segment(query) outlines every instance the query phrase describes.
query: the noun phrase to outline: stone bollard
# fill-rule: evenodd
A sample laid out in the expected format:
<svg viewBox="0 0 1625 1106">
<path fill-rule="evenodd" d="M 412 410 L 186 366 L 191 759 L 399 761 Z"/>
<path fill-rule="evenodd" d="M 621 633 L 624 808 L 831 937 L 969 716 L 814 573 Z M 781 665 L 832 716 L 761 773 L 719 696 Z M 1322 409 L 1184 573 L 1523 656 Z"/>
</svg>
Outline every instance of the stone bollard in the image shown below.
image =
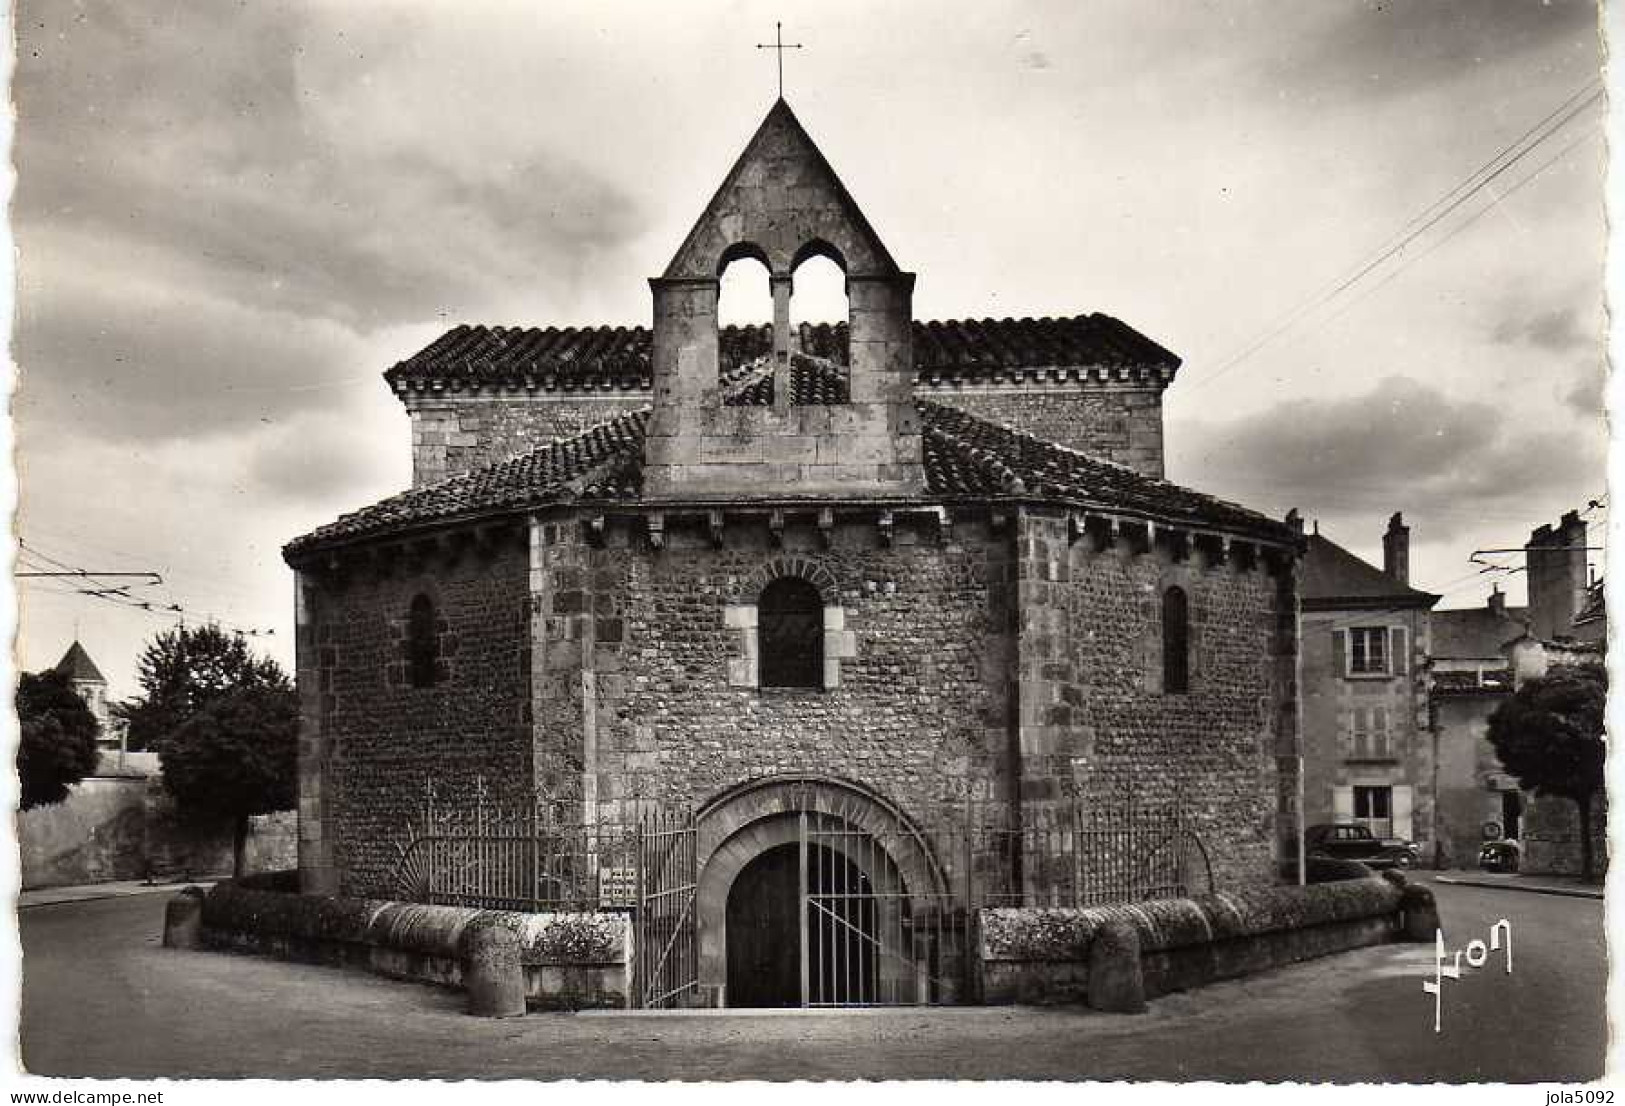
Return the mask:
<svg viewBox="0 0 1625 1106">
<path fill-rule="evenodd" d="M 204 891 L 196 886 L 188 886 L 166 902 L 162 945 L 167 948 L 193 949 L 201 946 L 201 926 Z"/>
<path fill-rule="evenodd" d="M 1139 933 L 1133 926 L 1125 922 L 1114 921 L 1108 923 L 1094 933 L 1089 946 L 1087 1004 L 1091 1008 L 1107 1012 L 1142 1013 L 1146 1010 Z"/>
<path fill-rule="evenodd" d="M 497 913 L 480 914 L 469 922 L 463 936 L 463 982 L 468 994 L 470 1015 L 494 1018 L 520 1016 L 526 1012 L 525 982 L 521 960 L 521 936 L 513 918 Z"/>
<path fill-rule="evenodd" d="M 1400 907 L 1402 918 L 1402 933 L 1405 940 L 1416 942 L 1431 942 L 1442 927 L 1435 897 L 1431 889 L 1420 884 L 1411 883 L 1403 886 Z"/>
</svg>

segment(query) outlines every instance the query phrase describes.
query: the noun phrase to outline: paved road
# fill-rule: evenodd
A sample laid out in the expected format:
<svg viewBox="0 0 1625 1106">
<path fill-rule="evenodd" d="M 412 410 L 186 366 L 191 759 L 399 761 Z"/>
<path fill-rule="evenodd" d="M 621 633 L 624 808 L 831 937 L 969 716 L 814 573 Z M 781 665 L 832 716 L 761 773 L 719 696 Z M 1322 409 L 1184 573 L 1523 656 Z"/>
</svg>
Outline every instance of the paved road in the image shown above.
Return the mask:
<svg viewBox="0 0 1625 1106">
<path fill-rule="evenodd" d="M 22 913 L 24 960 L 21 1040 L 25 1066 L 33 1073 L 96 1076 L 279 1076 L 723 1079 L 955 1078 L 1490 1081 L 1581 1080 L 1600 1077 L 1607 1037 L 1604 997 L 1606 969 L 1602 903 L 1510 891 L 1438 886 L 1452 948 L 1461 947 L 1505 916 L 1514 928 L 1514 974 L 1484 969 L 1445 983 L 1442 1035 L 1433 1034 L 1433 1004 L 1420 985 L 1432 972 L 1432 946 L 1398 945 L 1363 950 L 1155 1001 L 1147 1016 L 1113 1016 L 1072 1008 L 981 1008 L 802 1014 L 600 1015 L 534 1014 L 523 1019 L 485 1022 L 462 1014 L 460 994 L 333 969 L 158 947 L 163 896 L 39 907 Z"/>
</svg>

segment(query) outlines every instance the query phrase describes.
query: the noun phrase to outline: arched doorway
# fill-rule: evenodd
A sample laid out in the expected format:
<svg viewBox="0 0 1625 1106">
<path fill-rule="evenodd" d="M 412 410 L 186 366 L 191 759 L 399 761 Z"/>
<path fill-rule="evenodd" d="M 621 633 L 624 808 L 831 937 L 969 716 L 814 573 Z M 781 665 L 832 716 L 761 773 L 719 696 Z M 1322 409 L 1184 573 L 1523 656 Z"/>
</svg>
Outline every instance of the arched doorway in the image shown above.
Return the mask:
<svg viewBox="0 0 1625 1106">
<path fill-rule="evenodd" d="M 805 1000 L 808 1005 L 860 1005 L 880 1001 L 876 961 L 881 951 L 880 912 L 871 880 L 852 858 L 826 845 L 807 844 L 805 886 L 802 881 L 803 849 L 798 841 L 767 849 L 743 868 L 730 890 L 727 905 L 727 994 L 730 1007 L 782 1007 L 803 1005 L 803 970 L 805 974 Z"/>
<path fill-rule="evenodd" d="M 965 913 L 925 834 L 892 803 L 854 782 L 789 773 L 753 779 L 717 795 L 698 810 L 698 874 L 694 904 L 698 983 L 731 1008 L 759 1004 L 856 1005 L 955 1002 L 964 968 Z M 746 982 L 747 969 L 774 983 Z M 802 991 L 801 959 L 806 951 L 807 989 Z M 794 988 L 787 981 L 791 962 L 795 965 Z M 750 948 L 733 947 L 739 934 Z M 781 959 L 762 959 L 769 948 Z"/>
</svg>

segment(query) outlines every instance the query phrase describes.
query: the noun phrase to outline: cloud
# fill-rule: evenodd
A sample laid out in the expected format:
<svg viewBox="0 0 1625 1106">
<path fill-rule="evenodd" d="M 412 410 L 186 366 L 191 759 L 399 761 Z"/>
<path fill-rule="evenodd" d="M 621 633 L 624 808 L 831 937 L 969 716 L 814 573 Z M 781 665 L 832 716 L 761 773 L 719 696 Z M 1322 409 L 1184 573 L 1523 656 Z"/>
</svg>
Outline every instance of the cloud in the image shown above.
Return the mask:
<svg viewBox="0 0 1625 1106">
<path fill-rule="evenodd" d="M 392 71 L 415 63 L 410 36 L 381 22 L 348 38 L 333 12 L 135 3 L 104 10 L 93 22 L 66 4 L 30 11 L 16 77 L 18 190 L 15 210 L 24 273 L 31 264 L 31 240 L 40 227 L 70 227 L 101 245 L 81 258 L 94 269 L 103 254 L 140 254 L 156 273 L 191 282 L 206 279 L 215 295 L 361 328 L 464 312 L 517 286 L 543 285 L 560 297 L 600 253 L 637 236 L 643 221 L 624 188 L 572 158 L 522 112 L 497 112 L 428 134 L 402 130 L 416 119 L 409 103 L 379 87 L 402 88 Z M 391 72 L 392 79 L 373 83 L 374 72 Z"/>
<path fill-rule="evenodd" d="M 1599 352 L 1604 338 L 1600 326 L 1584 327 L 1580 323 L 1578 310 L 1574 307 L 1556 308 L 1525 317 L 1506 316 L 1494 327 L 1493 337 L 1496 342 L 1508 345 L 1524 345 L 1552 353 L 1566 353 L 1578 350 Z"/>
<path fill-rule="evenodd" d="M 1599 417 L 1604 411 L 1605 390 L 1607 379 L 1605 372 L 1590 371 L 1582 373 L 1580 377 L 1564 395 L 1564 402 L 1577 413 L 1594 418 Z"/>
<path fill-rule="evenodd" d="M 206 439 L 332 403 L 333 395 L 307 386 L 371 370 L 374 379 L 382 367 L 365 363 L 366 345 L 350 330 L 333 322 L 221 298 L 205 285 L 143 277 L 139 253 L 92 267 L 75 261 L 88 246 L 78 238 L 35 235 L 32 262 L 21 274 L 15 356 L 21 370 L 16 405 L 25 453 L 44 436 L 65 430 L 115 441 Z"/>
<path fill-rule="evenodd" d="M 1592 0 L 1419 0 L 1347 0 L 1315 6 L 1319 16 L 1300 24 L 1306 33 L 1296 38 L 1279 36 L 1286 47 L 1265 60 L 1259 75 L 1268 82 L 1294 87 L 1316 99 L 1386 99 L 1433 87 L 1486 68 L 1504 69 L 1516 58 L 1552 50 L 1597 50 L 1598 34 L 1596 6 Z"/>
<path fill-rule="evenodd" d="M 1508 505 L 1530 504 L 1577 493 L 1595 483 L 1603 469 L 1606 434 L 1599 423 L 1589 433 L 1524 424 L 1515 412 L 1487 400 L 1463 399 L 1416 380 L 1390 376 L 1364 395 L 1347 398 L 1289 400 L 1230 423 L 1196 423 L 1170 431 L 1171 471 L 1199 487 L 1259 504 L 1296 506 L 1307 515 L 1372 516 L 1401 509 L 1427 520 L 1432 538 L 1443 539 L 1487 515 L 1507 517 Z M 1533 506 L 1517 513 L 1540 515 Z"/>
</svg>

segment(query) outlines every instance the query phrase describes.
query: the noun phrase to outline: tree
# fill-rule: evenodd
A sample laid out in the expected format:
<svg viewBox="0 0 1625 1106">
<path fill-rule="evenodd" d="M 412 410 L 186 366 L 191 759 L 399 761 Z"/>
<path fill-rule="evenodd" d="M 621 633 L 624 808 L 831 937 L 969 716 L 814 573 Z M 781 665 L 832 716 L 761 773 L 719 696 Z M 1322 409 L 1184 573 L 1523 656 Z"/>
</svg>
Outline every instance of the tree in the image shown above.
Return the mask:
<svg viewBox="0 0 1625 1106">
<path fill-rule="evenodd" d="M 162 752 L 165 738 L 214 701 L 234 691 L 255 687 L 286 689 L 291 685 L 275 661 L 252 654 L 242 636 L 229 634 L 213 623 L 162 632 L 145 648 L 138 662 L 138 678 L 143 694 L 118 708 L 118 713 L 128 721 L 127 747 L 133 750 L 153 749 Z"/>
<path fill-rule="evenodd" d="M 246 843 L 250 816 L 291 808 L 296 802 L 298 712 L 296 695 L 283 679 L 281 686 L 249 684 L 217 697 L 173 731 L 161 744 L 165 784 L 185 816 L 232 821 L 234 834 L 234 876 L 244 874 Z"/>
<path fill-rule="evenodd" d="M 98 758 L 97 740 L 100 724 L 75 691 L 67 674 L 51 670 L 38 674 L 21 674 L 16 697 L 19 724 L 18 769 L 21 781 L 21 800 L 23 810 L 59 802 L 67 797 L 68 788 L 95 770 Z"/>
<path fill-rule="evenodd" d="M 1502 703 L 1488 719 L 1488 738 L 1504 767 L 1519 779 L 1520 786 L 1535 793 L 1571 799 L 1578 807 L 1583 879 L 1594 879 L 1591 815 L 1594 798 L 1603 787 L 1603 768 L 1605 760 L 1604 717 L 1607 688 L 1606 671 L 1599 665 L 1554 666 L 1543 677 L 1525 682 L 1510 699 Z"/>
</svg>

